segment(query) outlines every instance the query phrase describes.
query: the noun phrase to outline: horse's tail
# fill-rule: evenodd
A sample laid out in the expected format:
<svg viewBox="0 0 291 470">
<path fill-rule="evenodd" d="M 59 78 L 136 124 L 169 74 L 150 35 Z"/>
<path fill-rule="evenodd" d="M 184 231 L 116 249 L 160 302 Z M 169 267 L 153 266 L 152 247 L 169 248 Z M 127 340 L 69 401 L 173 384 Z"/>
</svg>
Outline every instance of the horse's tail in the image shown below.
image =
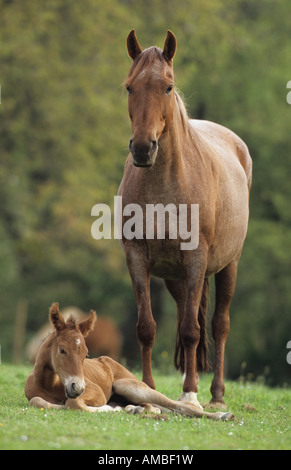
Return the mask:
<svg viewBox="0 0 291 470">
<path fill-rule="evenodd" d="M 198 345 L 196 354 L 197 360 L 197 372 L 205 372 L 210 369 L 210 365 L 208 359 L 208 340 L 206 326 L 206 319 L 208 298 L 209 288 L 209 282 L 208 278 L 205 278 L 204 281 L 202 294 L 199 309 L 198 316 L 198 320 L 200 327 L 200 340 Z M 174 359 L 175 367 L 183 373 L 185 368 L 184 355 L 184 347 L 181 339 L 180 330 L 180 324 L 178 324 L 177 333 L 175 353 Z"/>
</svg>

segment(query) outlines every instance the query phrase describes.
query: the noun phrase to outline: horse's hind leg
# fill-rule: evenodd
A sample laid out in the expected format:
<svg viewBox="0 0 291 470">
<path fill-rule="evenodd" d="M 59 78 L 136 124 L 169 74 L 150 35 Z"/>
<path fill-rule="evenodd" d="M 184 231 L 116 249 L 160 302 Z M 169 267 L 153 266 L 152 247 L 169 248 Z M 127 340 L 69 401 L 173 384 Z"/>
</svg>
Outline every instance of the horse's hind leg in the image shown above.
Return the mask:
<svg viewBox="0 0 291 470">
<path fill-rule="evenodd" d="M 165 284 L 168 290 L 175 301 L 177 306 L 177 337 L 176 342 L 175 357 L 174 361 L 177 369 L 184 373 L 184 350 L 179 330 L 184 317 L 185 307 L 186 294 L 185 289 L 185 285 L 184 281 L 174 280 L 165 280 Z"/>
<path fill-rule="evenodd" d="M 212 399 L 210 403 L 223 407 L 225 407 L 223 397 L 225 388 L 224 383 L 223 371 L 224 367 L 224 359 L 225 345 L 230 328 L 229 309 L 230 303 L 234 293 L 237 275 L 237 262 L 232 262 L 221 271 L 215 275 L 216 293 L 216 298 L 215 309 L 212 321 L 212 331 L 215 347 L 215 355 L 214 376 L 211 387 Z"/>
</svg>

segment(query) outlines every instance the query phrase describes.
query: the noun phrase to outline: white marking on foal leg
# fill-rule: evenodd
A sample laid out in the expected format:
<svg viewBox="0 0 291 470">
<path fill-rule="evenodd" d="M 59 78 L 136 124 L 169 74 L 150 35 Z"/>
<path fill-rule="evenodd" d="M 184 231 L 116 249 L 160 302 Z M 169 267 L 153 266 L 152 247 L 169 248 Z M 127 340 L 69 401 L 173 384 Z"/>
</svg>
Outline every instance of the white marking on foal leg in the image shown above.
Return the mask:
<svg viewBox="0 0 291 470">
<path fill-rule="evenodd" d="M 125 411 L 128 413 L 133 414 L 142 414 L 144 411 L 144 407 L 135 405 L 128 405 L 125 407 Z"/>
<path fill-rule="evenodd" d="M 109 405 L 102 405 L 104 406 L 97 407 L 95 408 L 98 413 L 99 412 L 117 412 L 122 411 L 122 408 L 118 406 L 117 407 L 113 407 Z M 90 408 L 94 408 L 94 407 L 88 407 Z"/>
<path fill-rule="evenodd" d="M 145 412 L 151 413 L 154 414 L 160 414 L 161 412 L 160 408 L 159 408 L 148 403 L 146 403 L 142 405 L 128 405 L 125 407 L 125 411 L 128 413 L 133 414 L 142 414 Z"/>
<path fill-rule="evenodd" d="M 202 410 L 203 410 L 203 408 L 201 404 L 199 402 L 197 398 L 197 393 L 193 392 L 182 392 L 179 398 L 178 397 L 178 401 L 182 401 L 189 402 L 198 408 Z"/>
<path fill-rule="evenodd" d="M 105 405 L 98 407 L 89 406 L 85 405 L 84 410 L 91 413 L 100 412 L 119 412 L 123 410 L 122 407 L 119 406 L 113 407 L 109 405 Z"/>
</svg>

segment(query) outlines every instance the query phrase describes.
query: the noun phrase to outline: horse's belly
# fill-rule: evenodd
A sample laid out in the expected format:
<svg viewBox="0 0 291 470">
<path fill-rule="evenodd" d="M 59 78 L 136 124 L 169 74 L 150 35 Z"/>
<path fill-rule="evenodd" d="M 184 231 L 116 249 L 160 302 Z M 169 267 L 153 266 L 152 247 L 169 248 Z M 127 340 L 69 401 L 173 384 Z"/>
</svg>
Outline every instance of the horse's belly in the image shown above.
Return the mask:
<svg viewBox="0 0 291 470">
<path fill-rule="evenodd" d="M 185 278 L 185 271 L 182 265 L 180 264 L 176 264 L 170 261 L 166 260 L 162 259 L 164 260 L 160 260 L 156 261 L 151 271 L 151 274 L 157 277 L 164 279 L 172 280 L 176 280 L 180 279 L 181 280 Z"/>
<path fill-rule="evenodd" d="M 213 241 L 209 248 L 208 259 L 207 276 L 218 272 L 226 266 L 232 261 L 238 261 L 241 253 L 247 232 L 249 211 L 248 206 L 248 194 L 243 191 L 237 199 L 233 198 L 230 203 L 225 201 L 224 210 L 224 216 L 219 216 L 217 224 L 215 234 Z"/>
<path fill-rule="evenodd" d="M 155 276 L 160 278 L 172 280 L 183 279 L 185 278 L 185 268 L 183 265 L 183 256 L 180 249 L 179 244 L 179 240 L 172 240 L 167 239 L 163 240 L 147 240 L 147 248 L 149 260 L 150 267 L 150 273 Z"/>
</svg>

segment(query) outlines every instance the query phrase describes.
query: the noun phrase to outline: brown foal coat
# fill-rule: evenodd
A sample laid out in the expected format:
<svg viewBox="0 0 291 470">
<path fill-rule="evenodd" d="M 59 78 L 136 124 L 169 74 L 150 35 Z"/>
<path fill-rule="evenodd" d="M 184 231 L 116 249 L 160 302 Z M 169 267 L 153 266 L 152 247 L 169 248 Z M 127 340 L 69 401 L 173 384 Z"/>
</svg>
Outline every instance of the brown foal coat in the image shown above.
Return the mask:
<svg viewBox="0 0 291 470">
<path fill-rule="evenodd" d="M 233 419 L 232 413 L 207 413 L 190 404 L 174 401 L 149 387 L 140 381 L 130 372 L 111 358 L 103 356 L 97 359 L 86 359 L 87 349 L 84 338 L 92 331 L 96 318 L 95 312 L 91 311 L 89 318 L 83 321 L 77 325 L 73 317 L 65 322 L 59 311 L 58 303 L 54 303 L 50 309 L 50 320 L 53 325 L 54 330 L 39 349 L 33 371 L 27 378 L 25 386 L 25 394 L 31 405 L 38 408 L 67 409 L 75 409 L 90 412 L 121 410 L 121 408 L 112 408 L 109 403 L 111 398 L 127 403 L 126 410 L 132 413 L 140 413 L 145 409 L 155 413 L 165 409 L 192 417 L 200 417 L 204 416 L 216 420 Z"/>
</svg>

